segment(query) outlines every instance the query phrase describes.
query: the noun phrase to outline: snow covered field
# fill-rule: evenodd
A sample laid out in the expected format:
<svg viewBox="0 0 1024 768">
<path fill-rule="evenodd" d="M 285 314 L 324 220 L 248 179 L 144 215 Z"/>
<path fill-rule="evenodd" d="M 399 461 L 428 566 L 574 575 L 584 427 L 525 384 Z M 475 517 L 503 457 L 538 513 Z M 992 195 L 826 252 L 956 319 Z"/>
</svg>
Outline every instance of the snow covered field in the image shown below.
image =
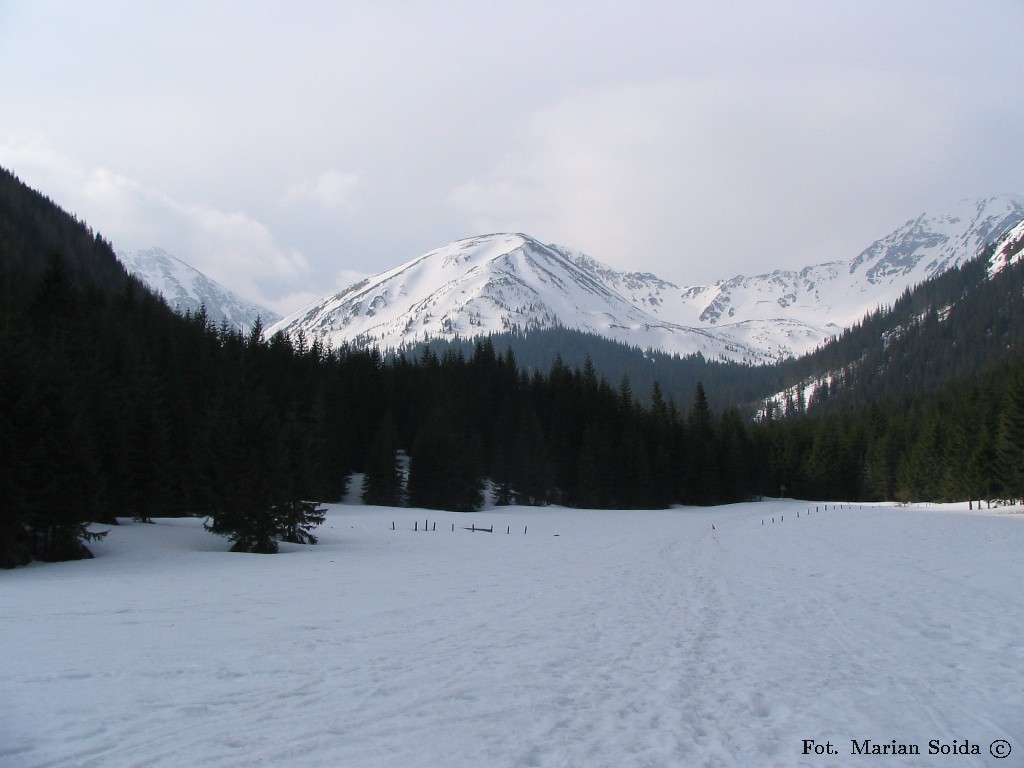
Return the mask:
<svg viewBox="0 0 1024 768">
<path fill-rule="evenodd" d="M 870 507 L 814 512 L 815 502 L 771 501 L 711 509 L 635 512 L 508 508 L 471 515 L 333 505 L 316 547 L 290 546 L 277 556 L 232 554 L 194 518 L 115 527 L 86 562 L 36 565 L 0 574 L 0 764 L 5 768 L 115 766 L 488 766 L 1024 766 L 1024 514 L 1018 509 L 967 512 L 966 505 L 916 509 Z M 916 745 L 922 754 L 884 758 L 851 754 L 851 740 Z M 929 755 L 932 740 L 979 747 L 979 755 Z M 989 755 L 992 741 L 1005 739 L 1013 753 L 1001 761 Z M 822 750 L 828 741 L 838 755 L 802 754 L 809 739 Z M 494 525 L 494 534 L 461 530 L 472 524 Z M 438 530 L 421 532 L 426 517 Z"/>
</svg>

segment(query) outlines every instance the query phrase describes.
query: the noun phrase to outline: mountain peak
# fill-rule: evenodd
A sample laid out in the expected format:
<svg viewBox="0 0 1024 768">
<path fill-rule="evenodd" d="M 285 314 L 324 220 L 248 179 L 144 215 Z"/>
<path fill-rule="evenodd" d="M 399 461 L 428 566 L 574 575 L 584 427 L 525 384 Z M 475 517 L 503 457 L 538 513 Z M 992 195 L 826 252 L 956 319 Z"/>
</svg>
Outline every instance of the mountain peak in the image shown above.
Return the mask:
<svg viewBox="0 0 1024 768">
<path fill-rule="evenodd" d="M 303 329 L 308 335 L 323 336 L 335 342 L 373 343 L 391 349 L 433 337 L 471 336 L 518 329 L 524 331 L 556 325 L 592 330 L 616 323 L 640 324 L 648 320 L 637 308 L 559 250 L 521 233 L 498 233 L 467 238 L 450 243 L 316 303 L 272 327 L 269 331 Z"/>
<path fill-rule="evenodd" d="M 161 248 L 153 247 L 134 251 L 117 250 L 116 255 L 128 271 L 141 280 L 153 291 L 161 295 L 172 308 L 181 313 L 188 311 L 195 313 L 204 305 L 208 316 L 216 325 L 226 320 L 229 326 L 244 331 L 248 331 L 258 316 L 267 324 L 277 322 L 281 317 L 268 309 L 247 300 L 215 281 Z"/>
</svg>

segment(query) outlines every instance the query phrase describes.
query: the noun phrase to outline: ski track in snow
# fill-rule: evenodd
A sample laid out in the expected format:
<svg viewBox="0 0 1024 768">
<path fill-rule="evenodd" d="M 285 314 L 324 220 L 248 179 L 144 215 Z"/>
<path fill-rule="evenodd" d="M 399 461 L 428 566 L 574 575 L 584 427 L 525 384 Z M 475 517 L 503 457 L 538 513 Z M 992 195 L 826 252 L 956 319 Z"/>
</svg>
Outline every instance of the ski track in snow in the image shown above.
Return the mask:
<svg viewBox="0 0 1024 768">
<path fill-rule="evenodd" d="M 509 508 L 472 514 L 335 505 L 315 547 L 286 546 L 277 557 L 233 554 L 194 519 L 114 527 L 91 562 L 43 564 L 0 574 L 0 765 L 9 768 L 139 766 L 776 766 L 872 765 L 873 757 L 850 757 L 850 739 L 920 744 L 924 755 L 889 759 L 905 766 L 1011 764 L 1024 750 L 1024 603 L 1019 596 L 1024 570 L 1024 516 L 950 509 L 830 508 L 802 501 L 772 501 L 711 509 L 626 512 Z M 926 744 L 932 738 L 980 744 L 982 757 L 928 756 Z M 831 740 L 841 753 L 835 759 L 801 755 L 802 739 Z M 1001 737 L 1015 749 L 1010 761 L 992 761 L 987 745 Z M 494 525 L 494 534 L 463 531 L 470 523 Z M 437 522 L 437 532 L 412 532 L 427 519 Z"/>
</svg>

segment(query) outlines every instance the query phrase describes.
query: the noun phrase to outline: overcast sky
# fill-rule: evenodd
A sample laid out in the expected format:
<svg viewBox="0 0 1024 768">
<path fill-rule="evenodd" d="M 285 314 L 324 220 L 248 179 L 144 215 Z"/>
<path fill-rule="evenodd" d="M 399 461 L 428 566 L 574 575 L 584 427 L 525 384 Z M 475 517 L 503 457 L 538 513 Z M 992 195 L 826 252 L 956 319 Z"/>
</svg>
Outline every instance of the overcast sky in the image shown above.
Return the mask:
<svg viewBox="0 0 1024 768">
<path fill-rule="evenodd" d="M 1024 191 L 1024 2 L 1020 0 L 810 0 L 743 2 L 528 2 L 303 2 L 3 0 L 0 4 L 0 164 L 93 226 L 121 250 L 160 246 L 238 292 L 283 313 L 454 240 L 487 232 L 516 231 L 581 250 L 617 268 L 648 271 L 683 285 L 851 257 L 907 220 L 966 198 Z"/>
</svg>

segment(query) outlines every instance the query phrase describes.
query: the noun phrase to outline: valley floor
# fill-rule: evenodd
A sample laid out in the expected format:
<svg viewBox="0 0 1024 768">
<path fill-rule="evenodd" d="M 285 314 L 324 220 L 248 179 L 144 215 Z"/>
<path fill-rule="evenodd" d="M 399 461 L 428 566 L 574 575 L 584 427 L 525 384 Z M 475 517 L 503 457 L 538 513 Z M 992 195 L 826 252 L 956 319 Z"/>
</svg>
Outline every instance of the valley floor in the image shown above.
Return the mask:
<svg viewBox="0 0 1024 768">
<path fill-rule="evenodd" d="M 511 508 L 466 514 L 333 505 L 316 547 L 287 546 L 276 556 L 232 554 L 194 518 L 115 526 L 89 562 L 42 564 L 0 574 L 0 764 L 8 768 L 147 766 L 429 767 L 488 766 L 871 766 L 878 758 L 851 754 L 851 740 L 919 745 L 921 754 L 888 758 L 887 765 L 1015 765 L 1024 753 L 1024 515 L 1020 507 L 971 513 L 962 505 L 922 508 L 848 507 L 784 500 L 715 508 L 638 512 Z M 928 755 L 932 741 L 979 746 L 980 756 Z M 1005 740 L 1014 752 L 1009 761 L 988 754 L 994 740 Z M 811 739 L 838 752 L 834 757 L 802 753 Z M 492 534 L 462 530 L 472 524 L 495 527 Z"/>
</svg>

